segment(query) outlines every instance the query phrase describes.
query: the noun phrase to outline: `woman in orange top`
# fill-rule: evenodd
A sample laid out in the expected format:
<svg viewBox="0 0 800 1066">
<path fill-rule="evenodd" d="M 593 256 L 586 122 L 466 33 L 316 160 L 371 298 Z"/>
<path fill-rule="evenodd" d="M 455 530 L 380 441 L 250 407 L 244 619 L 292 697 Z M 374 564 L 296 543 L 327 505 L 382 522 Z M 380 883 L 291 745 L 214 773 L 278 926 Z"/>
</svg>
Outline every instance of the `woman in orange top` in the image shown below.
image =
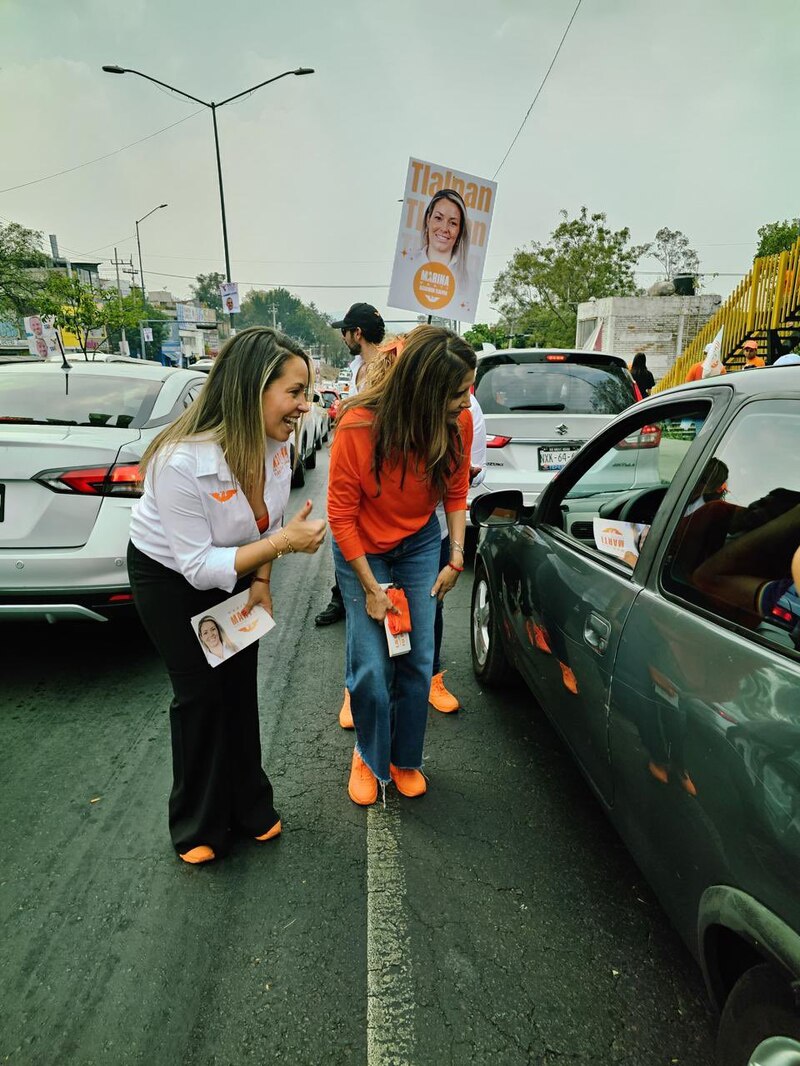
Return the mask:
<svg viewBox="0 0 800 1066">
<path fill-rule="evenodd" d="M 461 337 L 439 327 L 421 326 L 408 335 L 404 352 L 383 383 L 360 394 L 343 408 L 331 452 L 327 514 L 334 540 L 334 562 L 347 613 L 347 656 L 346 679 L 357 736 L 348 789 L 352 801 L 367 806 L 377 799 L 377 785 L 393 780 L 403 795 L 418 796 L 427 790 L 421 768 L 433 655 L 433 630 L 436 602 L 453 588 L 462 569 L 471 443 L 470 388 L 474 380 L 476 356 Z M 396 611 L 382 586 L 391 583 L 403 589 L 409 602 L 411 652 L 390 659 L 384 628 L 387 613 Z M 434 509 L 444 501 L 452 548 L 449 563 L 439 571 L 440 532 Z"/>
</svg>

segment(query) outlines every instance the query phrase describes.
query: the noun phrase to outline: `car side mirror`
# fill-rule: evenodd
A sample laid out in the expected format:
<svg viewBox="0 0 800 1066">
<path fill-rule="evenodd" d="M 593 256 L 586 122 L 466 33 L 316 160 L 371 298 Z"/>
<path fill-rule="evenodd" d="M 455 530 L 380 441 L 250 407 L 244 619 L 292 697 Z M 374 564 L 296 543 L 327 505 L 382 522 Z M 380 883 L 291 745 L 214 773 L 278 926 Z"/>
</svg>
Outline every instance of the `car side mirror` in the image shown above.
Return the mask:
<svg viewBox="0 0 800 1066">
<path fill-rule="evenodd" d="M 522 517 L 524 509 L 523 494 L 518 490 L 506 490 L 481 494 L 474 499 L 470 508 L 470 518 L 473 525 L 483 527 L 512 526 L 518 523 Z"/>
</svg>

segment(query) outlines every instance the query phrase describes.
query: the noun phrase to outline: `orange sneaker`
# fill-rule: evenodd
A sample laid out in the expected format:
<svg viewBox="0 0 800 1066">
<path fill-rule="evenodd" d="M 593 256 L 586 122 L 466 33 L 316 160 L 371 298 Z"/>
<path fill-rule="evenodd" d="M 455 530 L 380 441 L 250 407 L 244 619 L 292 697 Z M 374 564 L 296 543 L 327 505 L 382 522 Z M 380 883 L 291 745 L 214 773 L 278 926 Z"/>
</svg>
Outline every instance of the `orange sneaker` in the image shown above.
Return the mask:
<svg viewBox="0 0 800 1066">
<path fill-rule="evenodd" d="M 281 834 L 282 828 L 281 821 L 279 820 L 265 833 L 255 837 L 255 841 L 262 842 L 267 841 L 276 837 Z"/>
<path fill-rule="evenodd" d="M 355 804 L 366 806 L 373 804 L 377 800 L 378 784 L 377 779 L 358 753 L 354 749 L 348 786 L 348 795 Z"/>
<path fill-rule="evenodd" d="M 184 853 L 181 853 L 179 857 L 185 862 L 191 864 L 199 864 L 211 861 L 215 859 L 215 852 L 209 846 L 198 846 Z"/>
<path fill-rule="evenodd" d="M 429 694 L 429 703 L 437 710 L 443 713 L 451 713 L 458 710 L 460 706 L 458 699 L 451 693 L 447 689 L 443 680 L 443 671 L 432 676 Z"/>
<path fill-rule="evenodd" d="M 669 776 L 668 769 L 663 765 L 650 761 L 648 764 L 648 770 L 654 778 L 664 784 L 667 784 L 669 780 Z"/>
<path fill-rule="evenodd" d="M 403 795 L 409 797 L 417 797 L 425 793 L 427 789 L 427 782 L 421 771 L 414 769 L 399 769 L 390 763 L 390 775 L 398 790 Z"/>
<path fill-rule="evenodd" d="M 562 680 L 565 688 L 573 694 L 577 695 L 579 691 L 576 677 L 572 669 L 562 662 L 559 662 L 562 676 Z"/>
<path fill-rule="evenodd" d="M 349 690 L 345 689 L 343 703 L 339 713 L 339 724 L 342 729 L 354 729 L 354 723 L 352 715 Z"/>
<path fill-rule="evenodd" d="M 680 779 L 681 786 L 687 794 L 693 797 L 697 796 L 697 789 L 690 776 L 687 772 L 682 772 Z"/>
</svg>

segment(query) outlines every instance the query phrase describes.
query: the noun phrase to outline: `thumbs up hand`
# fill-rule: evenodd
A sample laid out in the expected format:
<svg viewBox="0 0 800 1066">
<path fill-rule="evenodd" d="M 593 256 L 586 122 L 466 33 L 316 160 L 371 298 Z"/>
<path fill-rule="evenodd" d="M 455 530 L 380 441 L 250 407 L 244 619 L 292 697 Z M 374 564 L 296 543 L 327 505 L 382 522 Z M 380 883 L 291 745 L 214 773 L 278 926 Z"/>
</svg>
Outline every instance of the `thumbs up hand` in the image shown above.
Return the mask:
<svg viewBox="0 0 800 1066">
<path fill-rule="evenodd" d="M 312 520 L 308 519 L 313 507 L 312 501 L 308 500 L 290 522 L 286 524 L 283 531 L 291 546 L 295 552 L 315 553 L 324 541 L 327 528 L 327 523 L 323 520 Z"/>
</svg>

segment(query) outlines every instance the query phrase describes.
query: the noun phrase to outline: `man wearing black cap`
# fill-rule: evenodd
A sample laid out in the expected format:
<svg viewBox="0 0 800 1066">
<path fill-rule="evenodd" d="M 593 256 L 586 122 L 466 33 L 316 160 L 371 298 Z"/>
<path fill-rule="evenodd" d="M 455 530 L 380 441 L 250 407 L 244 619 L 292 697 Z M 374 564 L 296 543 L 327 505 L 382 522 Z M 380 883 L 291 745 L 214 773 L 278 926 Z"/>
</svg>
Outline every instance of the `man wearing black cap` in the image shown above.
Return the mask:
<svg viewBox="0 0 800 1066">
<path fill-rule="evenodd" d="M 352 305 L 342 320 L 331 323 L 332 328 L 340 329 L 345 344 L 354 358 L 350 364 L 351 380 L 348 397 L 356 395 L 363 386 L 367 368 L 371 362 L 380 355 L 378 345 L 383 341 L 385 334 L 385 326 L 383 318 L 375 307 L 368 303 L 360 302 Z M 331 590 L 331 600 L 324 610 L 315 617 L 315 626 L 327 626 L 345 618 L 345 610 L 338 584 L 335 583 Z"/>
</svg>

